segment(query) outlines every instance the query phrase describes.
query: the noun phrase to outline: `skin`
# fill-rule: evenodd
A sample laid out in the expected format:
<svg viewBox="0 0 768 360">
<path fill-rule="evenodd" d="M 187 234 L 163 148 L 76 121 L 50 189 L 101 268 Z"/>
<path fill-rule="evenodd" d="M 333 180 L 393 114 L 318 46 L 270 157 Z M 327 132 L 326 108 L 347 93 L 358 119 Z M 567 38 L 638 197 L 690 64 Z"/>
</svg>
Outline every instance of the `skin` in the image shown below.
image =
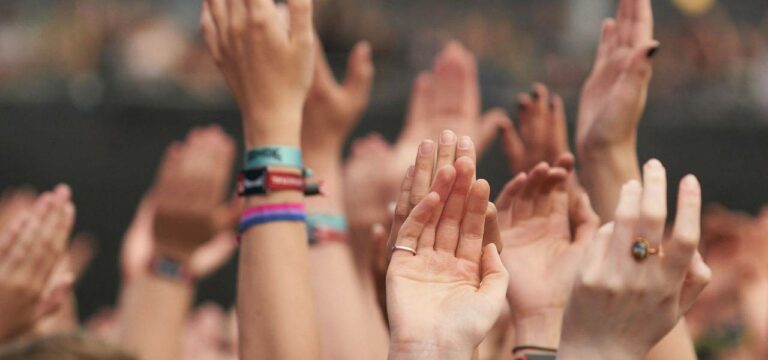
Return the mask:
<svg viewBox="0 0 768 360">
<path fill-rule="evenodd" d="M 204 38 L 213 57 L 238 102 L 242 115 L 246 149 L 274 145 L 301 147 L 302 109 L 313 80 L 315 53 L 312 17 L 312 2 L 308 0 L 291 0 L 287 2 L 287 12 L 290 17 L 289 25 L 280 21 L 276 4 L 268 0 L 205 0 L 201 20 Z M 253 227 L 243 233 L 240 254 L 237 303 L 239 357 L 243 359 L 315 359 L 320 357 L 319 328 L 314 305 L 309 267 L 306 228 L 302 222 L 274 222 Z M 284 191 L 246 199 L 246 207 L 264 204 L 304 202 L 303 194 L 295 191 Z"/>
<path fill-rule="evenodd" d="M 668 333 L 673 329 L 707 284 L 711 274 L 697 250 L 700 236 L 701 189 L 695 177 L 687 176 L 681 181 L 675 222 L 671 234 L 665 237 L 666 209 L 666 173 L 660 162 L 651 159 L 645 166 L 643 185 L 636 181 L 631 181 L 622 187 L 620 201 L 615 213 L 615 222 L 603 226 L 589 245 L 578 271 L 576 283 L 563 320 L 563 333 L 558 358 L 569 359 L 593 358 L 604 359 L 642 359 Z M 652 256 L 642 261 L 633 260 L 628 251 L 638 236 L 642 236 L 651 246 L 660 250 L 664 256 Z"/>
<path fill-rule="evenodd" d="M 444 166 L 438 170 L 430 192 L 420 200 L 400 229 L 396 244 L 416 249 L 416 254 L 401 250 L 394 251 L 387 275 L 387 298 L 391 336 L 389 359 L 439 358 L 444 359 L 471 359 L 476 348 L 493 325 L 504 307 L 503 295 L 508 275 L 501 262 L 495 245 L 491 244 L 483 247 L 485 216 L 488 207 L 489 185 L 483 180 L 474 180 L 474 164 L 469 158 L 460 158 L 455 165 Z"/>
<path fill-rule="evenodd" d="M 212 127 L 191 130 L 184 143 L 173 143 L 168 148 L 149 196 L 141 205 L 135 221 L 125 239 L 123 258 L 126 282 L 122 290 L 120 303 L 122 343 L 143 359 L 180 359 L 182 355 L 181 341 L 195 291 L 194 280 L 215 270 L 228 260 L 236 246 L 231 230 L 231 210 L 225 200 L 234 154 L 234 143 L 219 127 Z M 193 279 L 169 279 L 148 271 L 150 262 L 155 255 L 177 261 Z"/>
<path fill-rule="evenodd" d="M 640 179 L 639 164 L 636 149 L 637 128 L 646 104 L 648 87 L 652 76 L 652 59 L 659 47 L 659 42 L 653 39 L 653 14 L 650 0 L 620 0 L 616 19 L 606 19 L 603 24 L 595 65 L 582 90 L 578 116 L 576 142 L 580 167 L 579 178 L 589 194 L 596 212 L 604 222 L 612 221 L 612 212 L 618 202 L 619 188 L 628 181 Z M 682 321 L 676 330 L 660 345 L 659 349 L 650 354 L 649 359 L 695 359 L 692 341 Z"/>
<path fill-rule="evenodd" d="M 67 185 L 59 185 L 52 191 L 41 194 L 29 210 L 16 214 L 0 232 L 0 275 L 0 312 L 0 342 L 9 341 L 30 331 L 39 320 L 53 313 L 64 303 L 74 281 L 74 275 L 70 274 L 55 276 L 54 268 L 65 256 L 66 245 L 74 222 L 75 210 L 71 200 L 71 191 Z"/>
<path fill-rule="evenodd" d="M 566 185 L 569 174 L 565 169 L 549 167 L 545 162 L 533 168 L 528 174 L 523 173 L 507 184 L 496 202 L 500 212 L 501 235 L 506 247 L 501 255 L 506 268 L 510 271 L 510 282 L 507 295 L 512 311 L 516 346 L 537 346 L 549 348 L 558 348 L 562 318 L 582 255 L 597 229 L 599 221 L 590 206 L 588 198 L 582 193 L 574 207 L 569 211 L 569 196 Z"/>
</svg>

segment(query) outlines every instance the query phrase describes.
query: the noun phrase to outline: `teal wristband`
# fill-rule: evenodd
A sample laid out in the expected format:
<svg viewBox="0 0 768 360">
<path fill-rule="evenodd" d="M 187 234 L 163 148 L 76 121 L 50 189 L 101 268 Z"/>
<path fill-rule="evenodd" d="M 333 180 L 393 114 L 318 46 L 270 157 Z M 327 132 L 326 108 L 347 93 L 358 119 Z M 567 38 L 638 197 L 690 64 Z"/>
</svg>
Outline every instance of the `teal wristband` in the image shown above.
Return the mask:
<svg viewBox="0 0 768 360">
<path fill-rule="evenodd" d="M 308 213 L 306 216 L 306 222 L 309 229 L 317 228 L 321 228 L 333 230 L 338 231 L 347 231 L 348 225 L 345 216 L 338 214 L 314 213 Z"/>
<path fill-rule="evenodd" d="M 303 162 L 301 150 L 299 148 L 286 146 L 268 146 L 247 150 L 245 156 L 245 170 L 250 170 L 272 166 L 282 166 L 303 169 Z"/>
</svg>

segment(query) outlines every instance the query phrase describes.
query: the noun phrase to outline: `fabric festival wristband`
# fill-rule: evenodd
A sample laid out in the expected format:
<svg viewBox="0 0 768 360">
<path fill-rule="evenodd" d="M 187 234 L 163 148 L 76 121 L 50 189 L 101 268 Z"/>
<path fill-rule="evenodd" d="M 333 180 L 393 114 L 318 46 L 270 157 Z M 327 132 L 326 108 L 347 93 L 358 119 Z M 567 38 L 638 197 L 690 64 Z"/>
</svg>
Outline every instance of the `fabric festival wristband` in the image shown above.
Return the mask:
<svg viewBox="0 0 768 360">
<path fill-rule="evenodd" d="M 335 214 L 309 213 L 306 218 L 309 245 L 317 245 L 329 243 L 342 243 L 347 241 L 347 231 L 348 227 L 346 218 L 343 215 Z"/>
<path fill-rule="evenodd" d="M 241 174 L 238 183 L 238 193 L 240 196 L 259 195 L 265 195 L 273 191 L 294 191 L 307 192 L 307 185 L 303 176 L 299 174 L 274 170 L 264 167 L 256 169 L 244 170 Z"/>
<path fill-rule="evenodd" d="M 282 166 L 303 169 L 303 162 L 301 150 L 299 148 L 286 146 L 269 146 L 252 149 L 246 151 L 244 169 L 249 170 L 271 166 Z"/>
<path fill-rule="evenodd" d="M 273 204 L 263 205 L 246 209 L 242 215 L 240 225 L 240 233 L 242 234 L 250 228 L 257 225 L 273 222 L 290 221 L 298 221 L 302 222 L 306 220 L 305 208 L 303 203 L 287 203 L 285 204 Z"/>
<path fill-rule="evenodd" d="M 187 270 L 182 264 L 174 260 L 160 256 L 154 256 L 150 262 L 149 267 L 150 272 L 158 276 L 169 280 L 186 282 L 190 283 L 194 282 L 195 278 Z"/>
</svg>

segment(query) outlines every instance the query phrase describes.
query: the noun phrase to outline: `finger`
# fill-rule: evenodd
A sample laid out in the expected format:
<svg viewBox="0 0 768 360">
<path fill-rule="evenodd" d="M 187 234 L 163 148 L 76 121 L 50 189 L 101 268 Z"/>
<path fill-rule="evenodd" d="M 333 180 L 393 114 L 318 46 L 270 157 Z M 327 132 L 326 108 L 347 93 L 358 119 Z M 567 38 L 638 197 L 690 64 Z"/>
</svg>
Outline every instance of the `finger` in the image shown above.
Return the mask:
<svg viewBox="0 0 768 360">
<path fill-rule="evenodd" d="M 533 213 L 540 216 L 547 216 L 553 213 L 567 214 L 568 199 L 565 190 L 565 181 L 568 176 L 567 172 L 563 169 L 559 168 L 550 168 L 546 176 L 536 191 L 533 198 L 534 205 Z"/>
<path fill-rule="evenodd" d="M 667 214 L 666 189 L 667 189 L 666 176 L 666 172 L 662 164 L 657 159 L 652 159 L 645 164 L 643 174 L 643 189 L 640 212 L 639 224 L 636 235 L 645 239 L 654 248 L 659 249 L 663 237 Z"/>
<path fill-rule="evenodd" d="M 52 314 L 58 310 L 65 301 L 72 290 L 75 280 L 75 275 L 71 273 L 67 273 L 54 277 L 41 296 L 35 312 L 35 318 L 39 319 Z"/>
<path fill-rule="evenodd" d="M 450 130 L 444 130 L 440 136 L 438 149 L 437 156 L 436 169 L 439 169 L 444 166 L 448 165 L 452 165 L 456 160 L 456 155 L 457 137 L 455 133 Z"/>
<path fill-rule="evenodd" d="M 266 24 L 270 20 L 263 9 L 257 11 L 257 6 L 253 4 L 265 2 L 264 0 L 226 0 L 227 10 L 227 28 L 222 28 L 229 32 L 226 36 L 230 37 L 230 43 L 234 44 L 236 42 L 233 39 L 243 34 L 246 30 L 248 20 L 254 23 Z"/>
<path fill-rule="evenodd" d="M 603 19 L 601 37 L 598 49 L 598 62 L 604 61 L 617 44 L 618 41 L 617 36 L 617 27 L 616 20 L 609 18 L 604 20 Z"/>
<path fill-rule="evenodd" d="M 30 214 L 26 212 L 21 212 L 5 226 L 1 229 L 2 233 L 0 236 L 0 259 L 4 259 L 16 245 L 20 237 L 22 228 L 24 228 Z"/>
<path fill-rule="evenodd" d="M 196 278 L 202 278 L 212 273 L 225 264 L 231 257 L 237 247 L 236 234 L 233 232 L 223 232 L 218 234 L 211 240 L 199 247 L 191 256 L 189 264 L 189 272 Z"/>
<path fill-rule="evenodd" d="M 434 90 L 434 79 L 431 73 L 425 72 L 421 72 L 414 83 L 411 94 L 408 115 L 406 121 L 409 126 L 416 123 L 422 122 L 431 118 L 431 106 Z"/>
<path fill-rule="evenodd" d="M 466 98 L 468 91 L 468 77 L 466 65 L 464 59 L 464 52 L 461 45 L 455 41 L 451 41 L 445 47 L 438 56 L 435 62 L 435 110 L 441 121 L 445 121 L 448 126 L 456 126 L 458 121 L 465 120 L 465 109 Z"/>
<path fill-rule="evenodd" d="M 506 112 L 502 109 L 492 109 L 481 116 L 479 131 L 477 137 L 477 147 L 482 150 L 487 148 L 494 140 L 498 135 L 499 130 L 507 123 L 511 122 Z"/>
<path fill-rule="evenodd" d="M 206 0 L 207 7 L 210 12 L 210 17 L 213 22 L 215 31 L 213 34 L 217 36 L 220 50 L 225 49 L 228 43 L 228 36 L 226 33 L 229 25 L 227 0 Z"/>
<path fill-rule="evenodd" d="M 410 166 L 407 171 L 400 188 L 400 192 L 395 206 L 394 217 L 389 234 L 386 249 L 388 250 L 393 247 L 396 241 L 400 228 L 407 218 L 411 211 L 410 194 L 413 181 L 414 170 L 414 166 Z M 387 251 L 387 256 L 391 256 L 391 253 Z"/>
<path fill-rule="evenodd" d="M 457 148 L 456 158 L 467 157 L 471 160 L 476 163 L 477 161 L 477 156 L 475 144 L 469 136 L 462 136 L 459 141 Z"/>
<path fill-rule="evenodd" d="M 97 252 L 97 245 L 96 241 L 92 235 L 85 233 L 78 233 L 73 239 L 69 248 L 68 253 L 70 269 L 75 276 L 79 278 L 92 261 Z"/>
<path fill-rule="evenodd" d="M 513 223 L 514 222 L 529 218 L 532 216 L 534 209 L 534 200 L 540 186 L 544 182 L 549 171 L 549 166 L 545 163 L 540 163 L 530 171 L 525 186 L 519 196 L 514 202 L 512 214 Z"/>
<path fill-rule="evenodd" d="M 638 222 L 640 211 L 640 205 L 643 189 L 638 181 L 632 180 L 622 187 L 619 200 L 615 214 L 615 226 L 613 236 L 611 240 L 609 255 L 614 259 L 627 259 L 631 254 L 631 244 L 636 240 L 636 229 Z M 628 263 L 621 260 L 619 263 Z"/>
<path fill-rule="evenodd" d="M 396 245 L 412 249 L 417 250 L 419 238 L 426 225 L 436 210 L 440 202 L 440 196 L 436 193 L 428 193 L 422 200 L 413 210 L 401 228 L 397 238 Z M 398 250 L 392 252 L 391 258 L 414 256 L 413 254 L 406 251 Z"/>
<path fill-rule="evenodd" d="M 287 0 L 290 20 L 290 37 L 295 43 L 312 44 L 314 35 L 313 20 L 313 11 L 312 0 Z M 271 0 L 267 0 L 267 3 L 274 4 Z"/>
<path fill-rule="evenodd" d="M 532 87 L 532 92 L 535 105 L 539 113 L 548 113 L 550 110 L 550 97 L 549 90 L 544 84 L 540 83 L 534 83 Z M 537 126 L 546 126 L 546 124 L 537 124 Z"/>
<path fill-rule="evenodd" d="M 417 156 L 415 162 L 413 185 L 412 183 L 410 198 L 411 206 L 415 206 L 429 191 L 430 186 L 434 169 L 435 157 L 435 149 L 434 142 L 430 140 L 425 140 L 420 144 Z"/>
<path fill-rule="evenodd" d="M 435 244 L 437 229 L 441 218 L 444 211 L 447 200 L 456 180 L 456 171 L 454 166 L 450 165 L 442 168 L 437 171 L 435 178 L 430 191 L 438 194 L 441 199 L 431 218 L 422 232 L 419 242 L 419 248 L 424 249 L 433 250 Z"/>
<path fill-rule="evenodd" d="M 434 250 L 455 254 L 459 239 L 461 223 L 464 213 L 465 202 L 475 177 L 475 164 L 469 159 L 464 157 L 457 160 L 455 165 L 456 171 L 456 179 L 448 197 L 444 210 L 438 224 L 436 237 L 434 245 Z"/>
<path fill-rule="evenodd" d="M 664 255 L 665 263 L 673 276 L 678 276 L 682 278 L 687 270 L 698 247 L 700 236 L 701 189 L 698 180 L 692 175 L 688 175 L 681 181 L 678 196 L 677 213 L 671 237 L 664 244 Z"/>
<path fill-rule="evenodd" d="M 552 126 L 553 139 L 555 146 L 555 152 L 554 156 L 559 156 L 569 151 L 568 138 L 568 130 L 565 109 L 563 101 L 560 95 L 554 94 L 551 100 L 551 105 L 553 108 L 551 120 L 552 119 L 551 128 Z"/>
<path fill-rule="evenodd" d="M 651 0 L 633 0 L 631 6 L 631 13 L 633 28 L 631 36 L 631 44 L 636 45 L 649 40 L 653 38 L 653 28 L 654 24 L 651 4 Z"/>
<path fill-rule="evenodd" d="M 498 211 L 493 203 L 489 203 L 485 218 L 483 245 L 484 247 L 489 244 L 494 244 L 499 252 L 503 251 L 503 242 L 501 241 L 499 220 L 498 219 Z"/>
<path fill-rule="evenodd" d="M 315 40 L 314 44 L 315 54 L 315 68 L 312 89 L 321 89 L 326 90 L 337 85 L 335 77 L 328 63 L 322 43 L 315 33 Z"/>
<path fill-rule="evenodd" d="M 496 207 L 503 213 L 509 211 L 513 203 L 514 199 L 524 187 L 527 181 L 527 173 L 521 172 L 514 178 L 508 182 L 502 190 L 496 201 Z"/>
<path fill-rule="evenodd" d="M 366 106 L 369 100 L 374 74 L 374 67 L 371 58 L 371 48 L 368 42 L 362 41 L 355 45 L 350 56 L 347 67 L 347 77 L 345 78 L 343 86 L 348 93 L 353 95 L 358 106 L 362 107 Z"/>
<path fill-rule="evenodd" d="M 461 232 L 456 252 L 456 257 L 467 260 L 471 262 L 479 264 L 481 259 L 485 220 L 485 215 L 487 210 L 490 191 L 490 187 L 487 181 L 483 180 L 478 180 L 472 186 L 466 200 L 466 212 L 461 224 Z"/>
<path fill-rule="evenodd" d="M 697 251 L 694 255 L 691 263 L 689 267 L 688 272 L 683 285 L 680 297 L 680 307 L 684 315 L 693 305 L 698 297 L 711 280 L 712 275 L 712 271 L 704 262 L 700 253 Z"/>
<path fill-rule="evenodd" d="M 493 243 L 483 246 L 482 253 L 481 268 L 482 278 L 478 292 L 483 294 L 489 299 L 496 299 L 503 298 L 506 294 L 507 288 L 509 284 L 509 276 L 508 272 L 504 266 L 499 254 L 500 252 Z"/>
<path fill-rule="evenodd" d="M 573 228 L 575 229 L 574 238 L 574 243 L 582 244 L 586 244 L 592 240 L 600 224 L 600 220 L 591 205 L 589 197 L 584 191 L 578 198 L 575 204 L 571 209 L 571 213 L 570 218 L 573 224 Z"/>
<path fill-rule="evenodd" d="M 658 51 L 660 47 L 660 42 L 653 40 L 651 40 L 637 47 L 633 50 L 629 74 L 632 76 L 645 82 L 652 76 L 652 59 Z"/>
<path fill-rule="evenodd" d="M 525 171 L 524 167 L 525 151 L 525 145 L 512 122 L 508 121 L 501 126 L 502 134 L 502 146 L 508 161 L 510 162 L 509 167 L 510 171 L 514 174 Z"/>
<path fill-rule="evenodd" d="M 221 60 L 221 51 L 218 38 L 219 37 L 218 30 L 212 16 L 209 1 L 204 1 L 200 19 L 202 33 L 207 46 L 215 62 L 219 63 Z"/>
<path fill-rule="evenodd" d="M 573 172 L 575 165 L 575 158 L 573 154 L 569 152 L 562 153 L 554 162 L 554 166 L 565 169 L 569 173 Z"/>
</svg>

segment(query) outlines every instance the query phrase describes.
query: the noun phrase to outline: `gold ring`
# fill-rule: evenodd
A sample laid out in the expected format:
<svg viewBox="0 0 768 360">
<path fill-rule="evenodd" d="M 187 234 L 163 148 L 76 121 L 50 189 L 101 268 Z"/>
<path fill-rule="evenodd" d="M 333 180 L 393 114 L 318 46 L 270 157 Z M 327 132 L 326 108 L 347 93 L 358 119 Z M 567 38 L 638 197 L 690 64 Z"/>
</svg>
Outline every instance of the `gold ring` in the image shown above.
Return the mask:
<svg viewBox="0 0 768 360">
<path fill-rule="evenodd" d="M 649 256 L 658 255 L 659 252 L 657 248 L 651 247 L 649 243 L 643 238 L 639 236 L 633 244 L 631 248 L 631 253 L 633 257 L 636 261 L 641 262 L 649 257 Z"/>
<path fill-rule="evenodd" d="M 392 251 L 393 252 L 397 250 L 401 250 L 406 251 L 413 254 L 414 256 L 417 255 L 417 254 L 416 250 L 410 247 L 398 245 L 394 245 L 396 246 L 393 246 Z"/>
</svg>

